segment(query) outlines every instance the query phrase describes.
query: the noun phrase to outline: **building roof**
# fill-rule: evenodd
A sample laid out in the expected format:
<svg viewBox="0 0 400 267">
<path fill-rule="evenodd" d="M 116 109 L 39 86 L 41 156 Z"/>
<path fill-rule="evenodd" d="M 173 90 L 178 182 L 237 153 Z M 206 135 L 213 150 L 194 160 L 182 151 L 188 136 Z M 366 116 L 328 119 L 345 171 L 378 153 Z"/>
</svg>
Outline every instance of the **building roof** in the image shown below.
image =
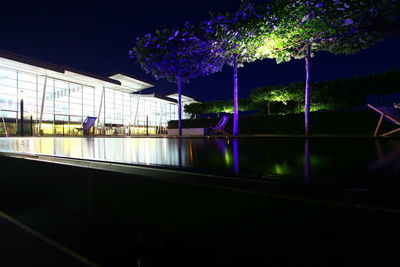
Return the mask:
<svg viewBox="0 0 400 267">
<path fill-rule="evenodd" d="M 40 60 L 5 50 L 0 49 L 0 62 L 15 68 L 38 73 L 42 75 L 50 75 L 56 78 L 65 79 L 74 82 L 77 80 L 91 84 L 99 84 L 118 90 L 130 93 L 136 93 L 141 91 L 143 97 L 150 96 L 177 104 L 178 95 L 175 93 L 166 96 L 154 93 L 152 94 L 143 94 L 143 90 L 145 90 L 155 86 L 138 78 L 120 71 L 114 73 L 108 77 L 98 75 L 63 65 L 59 65 Z M 182 102 L 187 104 L 189 103 L 196 102 L 193 98 L 182 95 Z"/>
<path fill-rule="evenodd" d="M 178 103 L 178 101 L 172 98 L 169 98 L 169 97 L 158 94 L 153 93 L 151 94 L 140 94 L 141 97 L 147 97 L 156 98 L 170 102 L 174 103 Z M 138 93 L 137 95 L 139 95 Z"/>
<path fill-rule="evenodd" d="M 108 76 L 110 78 L 115 75 L 118 74 L 122 75 L 135 80 L 141 81 L 143 83 L 147 84 L 152 85 L 152 83 L 152 82 L 146 80 L 138 77 L 129 73 L 129 74 L 123 71 L 119 70 L 117 71 L 116 71 L 112 73 Z M 147 89 L 145 88 L 141 90 Z M 150 86 L 152 87 L 154 86 Z"/>
<path fill-rule="evenodd" d="M 192 98 L 184 95 L 180 96 L 182 97 L 182 102 L 185 103 L 189 103 L 198 102 L 196 101 Z M 177 100 L 178 98 L 178 94 L 176 93 L 172 93 L 174 94 L 170 94 L 165 97 L 171 98 Z"/>
<path fill-rule="evenodd" d="M 33 58 L 12 52 L 6 50 L 0 49 L 0 57 L 15 61 L 37 67 L 61 73 L 71 72 L 80 74 L 89 77 L 104 81 L 118 85 L 122 84 L 119 81 L 98 75 L 90 73 L 80 70 L 66 66 L 58 65 L 41 60 Z"/>
<path fill-rule="evenodd" d="M 97 84 L 101 83 L 105 86 L 118 90 L 130 93 L 139 91 L 148 88 L 153 87 L 153 85 L 138 79 L 130 75 L 120 72 L 114 73 L 111 77 L 106 77 L 63 65 L 59 65 L 40 60 L 19 54 L 5 50 L 0 49 L 0 58 L 5 59 L 4 64 L 23 70 L 35 72 L 44 75 L 54 76 L 54 78 L 80 80 L 80 81 L 92 84 Z"/>
<path fill-rule="evenodd" d="M 147 83 L 138 79 L 132 77 L 132 76 L 119 72 L 108 77 L 111 79 L 119 81 L 122 86 L 125 86 L 131 88 L 137 89 L 138 91 L 141 90 L 152 87 L 154 87 L 154 85 Z"/>
<path fill-rule="evenodd" d="M 18 54 L 16 53 L 1 49 L 0 50 L 0 57 L 27 64 L 43 68 L 62 73 L 64 72 L 64 70 L 61 66 L 47 62 Z"/>
</svg>

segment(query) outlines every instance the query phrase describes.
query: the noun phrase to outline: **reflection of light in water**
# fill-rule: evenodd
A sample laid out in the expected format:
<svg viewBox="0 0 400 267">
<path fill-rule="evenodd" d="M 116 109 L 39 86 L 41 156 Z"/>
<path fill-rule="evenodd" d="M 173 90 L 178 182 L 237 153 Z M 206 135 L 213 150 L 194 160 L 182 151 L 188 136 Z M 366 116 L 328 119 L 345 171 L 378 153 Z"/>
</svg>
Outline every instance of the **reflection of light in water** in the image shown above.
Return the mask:
<svg viewBox="0 0 400 267">
<path fill-rule="evenodd" d="M 113 145 L 114 150 L 113 152 L 114 160 L 119 161 L 123 161 L 123 142 L 122 144 L 123 139 L 116 139 L 113 141 L 115 141 Z"/>
<path fill-rule="evenodd" d="M 260 173 L 264 174 L 307 176 L 306 159 L 306 147 L 303 139 L 286 143 L 283 150 L 282 144 L 270 139 L 260 139 L 254 140 L 238 139 L 185 139 L 163 138 L 118 138 L 38 137 L 28 138 L 12 137 L 10 138 L 0 138 L 0 150 L 6 152 L 16 152 L 41 154 L 129 163 L 149 165 L 154 164 L 158 165 L 179 166 L 221 170 L 219 171 L 230 170 L 236 173 L 240 171 L 244 173 Z M 310 140 L 309 165 L 313 175 L 333 176 L 337 173 L 355 171 L 364 173 L 368 172 L 382 174 L 398 175 L 400 168 L 400 142 L 396 140 L 379 140 L 374 149 L 373 141 L 367 141 L 360 143 L 341 143 L 322 142 Z M 340 168 L 333 168 L 335 162 Z M 241 158 L 239 165 L 239 150 Z M 366 164 L 371 164 L 368 170 Z"/>
<path fill-rule="evenodd" d="M 116 138 L 40 137 L 26 138 L 12 137 L 10 138 L 0 138 L 0 151 L 13 152 L 31 153 L 100 160 L 148 165 L 154 164 L 159 165 L 192 167 L 199 169 L 204 168 L 239 173 L 239 172 L 277 176 L 307 176 L 304 139 L 287 143 L 285 139 L 282 143 L 269 139 L 229 139 L 181 139 L 181 146 L 178 138 Z M 359 144 L 340 142 L 332 144 L 331 139 L 326 142 L 310 140 L 309 163 L 309 176 L 334 176 L 343 172 L 354 172 L 376 174 L 389 174 L 397 177 L 400 170 L 400 142 L 396 140 L 379 140 L 374 148 L 374 141 L 364 141 Z M 239 165 L 239 150 L 241 155 Z M 339 168 L 334 168 L 335 164 Z"/>
<path fill-rule="evenodd" d="M 31 140 L 33 141 L 31 142 L 34 142 L 33 150 L 32 153 L 38 153 L 36 152 L 40 150 L 40 139 L 38 143 L 38 139 L 36 138 L 35 138 Z"/>
<path fill-rule="evenodd" d="M 38 153 L 47 154 L 54 154 L 54 143 L 52 138 L 40 138 L 40 152 Z"/>
<path fill-rule="evenodd" d="M 164 160 L 167 159 L 167 138 L 163 138 L 163 150 Z"/>
<path fill-rule="evenodd" d="M 218 149 L 220 153 L 223 157 L 226 168 L 227 166 L 230 170 L 231 169 L 233 165 L 233 171 L 236 173 L 240 172 L 239 171 L 239 155 L 238 140 L 233 138 L 232 142 L 228 139 L 224 140 L 220 139 L 219 140 L 215 140 Z M 230 143 L 232 143 L 232 149 L 229 148 L 231 148 Z"/>
<path fill-rule="evenodd" d="M 131 143 L 130 147 L 131 153 L 130 152 L 131 156 L 130 162 L 138 162 L 139 154 L 137 139 L 131 139 L 130 142 Z"/>
<path fill-rule="evenodd" d="M 283 175 L 287 175 L 291 173 L 290 170 L 290 168 L 287 163 L 281 163 L 283 164 L 275 163 L 273 166 L 273 168 L 274 174 Z"/>
<path fill-rule="evenodd" d="M 85 151 L 84 157 L 89 158 L 94 158 L 94 142 L 93 138 L 86 138 L 85 141 L 87 149 Z M 85 147 L 84 145 L 83 147 Z"/>
<path fill-rule="evenodd" d="M 227 144 L 225 141 L 225 140 L 224 140 L 219 139 L 215 140 L 218 149 L 221 155 L 223 155 L 226 167 L 230 167 L 232 162 L 231 158 L 232 158 L 227 148 Z M 229 142 L 229 139 L 226 141 Z"/>
<path fill-rule="evenodd" d="M 182 167 L 182 138 L 179 138 L 178 143 L 178 166 L 181 167 Z"/>
<path fill-rule="evenodd" d="M 308 138 L 305 138 L 305 143 L 304 160 L 304 175 L 307 181 L 310 176 L 310 153 L 309 142 Z"/>
<path fill-rule="evenodd" d="M 233 142 L 233 154 L 234 160 L 233 158 L 234 162 L 234 171 L 237 175 L 239 172 L 239 152 L 238 141 L 239 143 L 238 139 L 234 139 Z"/>
<path fill-rule="evenodd" d="M 123 160 L 125 162 L 131 162 L 131 154 L 132 156 L 131 152 L 130 139 L 126 138 L 127 139 L 123 139 L 123 153 L 124 151 Z"/>
<path fill-rule="evenodd" d="M 232 165 L 232 157 L 229 152 L 227 148 L 224 153 L 224 157 L 226 166 L 229 167 Z"/>
<path fill-rule="evenodd" d="M 72 157 L 85 157 L 84 153 L 83 155 L 83 150 L 85 146 L 82 141 L 83 141 L 82 139 L 74 138 L 68 138 L 67 140 L 69 144 L 69 148 L 70 154 Z"/>
<path fill-rule="evenodd" d="M 318 155 L 310 155 L 310 164 L 315 167 L 326 165 L 329 165 L 330 163 L 329 159 L 322 157 Z"/>
<path fill-rule="evenodd" d="M 143 150 L 144 150 L 145 156 L 145 162 L 148 166 L 150 163 L 150 149 L 149 140 L 147 137 L 145 140 L 145 146 Z"/>
<path fill-rule="evenodd" d="M 64 150 L 65 155 L 70 156 L 71 154 L 70 140 L 66 138 L 62 140 L 63 145 L 61 146 L 65 149 Z"/>
<path fill-rule="evenodd" d="M 19 151 L 25 151 L 24 146 L 24 140 L 19 139 L 18 141 L 17 139 L 17 146 Z"/>
<path fill-rule="evenodd" d="M 396 173 L 400 172 L 400 143 L 396 142 L 387 142 L 387 143 L 391 149 L 392 150 L 386 151 L 383 150 L 382 145 L 383 141 L 379 140 L 375 140 L 375 146 L 376 152 L 378 156 L 378 159 L 371 163 L 368 168 L 369 171 L 375 171 L 379 170 L 390 171 Z"/>
<path fill-rule="evenodd" d="M 29 139 L 28 144 L 29 142 L 28 151 L 29 153 L 33 153 L 34 151 L 34 146 L 35 148 L 34 144 L 35 144 L 32 139 L 33 138 Z"/>
<path fill-rule="evenodd" d="M 189 140 L 189 153 L 190 163 L 192 164 L 194 160 L 193 155 L 193 145 L 192 140 Z"/>
</svg>

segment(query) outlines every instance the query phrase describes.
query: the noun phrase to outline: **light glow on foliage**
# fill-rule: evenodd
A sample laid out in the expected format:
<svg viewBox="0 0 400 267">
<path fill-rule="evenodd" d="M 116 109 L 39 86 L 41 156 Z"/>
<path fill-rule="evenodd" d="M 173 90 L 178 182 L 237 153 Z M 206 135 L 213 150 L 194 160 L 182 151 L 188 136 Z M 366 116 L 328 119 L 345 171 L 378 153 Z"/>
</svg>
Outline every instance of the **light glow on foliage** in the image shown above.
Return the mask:
<svg viewBox="0 0 400 267">
<path fill-rule="evenodd" d="M 399 14 L 400 0 L 295 0 L 276 0 L 272 6 L 254 7 L 250 2 L 246 0 L 241 5 L 237 11 L 232 13 L 219 14 L 200 24 L 199 28 L 186 24 L 183 29 L 158 31 L 154 34 L 147 34 L 139 40 L 130 55 L 136 58 L 144 70 L 157 78 L 164 78 L 176 83 L 178 75 L 184 82 L 199 76 L 207 75 L 221 70 L 224 64 L 234 66 L 234 134 L 237 134 L 238 116 L 238 91 L 236 69 L 246 63 L 264 59 L 275 59 L 277 63 L 287 62 L 293 59 L 299 59 L 306 58 L 309 64 L 309 58 L 319 51 L 326 51 L 336 54 L 352 54 L 369 47 L 393 33 L 399 33 L 400 18 Z M 271 101 L 280 102 L 285 104 L 289 101 L 300 101 L 301 97 L 297 94 L 290 93 L 290 87 L 282 88 L 288 92 L 280 92 L 275 94 L 271 91 L 263 96 Z M 310 90 L 307 78 L 305 111 L 317 108 L 308 102 Z M 311 73 L 307 63 L 307 74 Z M 227 112 L 232 110 L 223 108 Z"/>
</svg>

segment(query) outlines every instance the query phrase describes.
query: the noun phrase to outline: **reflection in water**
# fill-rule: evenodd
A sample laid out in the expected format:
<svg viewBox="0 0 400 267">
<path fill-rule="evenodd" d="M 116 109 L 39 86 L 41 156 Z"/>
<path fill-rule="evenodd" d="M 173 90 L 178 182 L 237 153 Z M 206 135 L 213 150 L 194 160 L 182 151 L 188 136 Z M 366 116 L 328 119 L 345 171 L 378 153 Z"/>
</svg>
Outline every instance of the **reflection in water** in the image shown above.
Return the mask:
<svg viewBox="0 0 400 267">
<path fill-rule="evenodd" d="M 218 152 L 223 156 L 225 168 L 226 167 L 230 169 L 232 165 L 232 155 L 228 148 L 228 147 L 230 144 L 230 140 L 228 139 L 210 139 L 209 142 L 215 142 L 216 145 L 218 149 Z"/>
<path fill-rule="evenodd" d="M 193 152 L 193 144 L 192 140 L 189 140 L 189 154 L 190 164 L 193 164 L 194 163 Z"/>
<path fill-rule="evenodd" d="M 375 140 L 375 147 L 378 157 L 378 159 L 369 165 L 369 172 L 387 172 L 400 173 L 400 143 L 396 140 L 391 140 L 387 142 L 392 144 L 386 148 L 385 148 L 380 140 Z"/>
<path fill-rule="evenodd" d="M 51 138 L 0 138 L 0 151 L 50 155 L 106 161 L 151 165 L 171 166 L 185 168 L 191 168 L 219 174 L 230 174 L 277 177 L 285 176 L 302 179 L 314 179 L 314 177 L 330 177 L 336 179 L 346 179 L 343 177 L 352 177 L 370 175 L 383 175 L 394 176 L 399 175 L 400 169 L 400 140 L 344 139 L 310 139 L 246 138 L 240 139 L 172 138 Z"/>
<path fill-rule="evenodd" d="M 233 150 L 234 166 L 234 170 L 235 174 L 239 174 L 239 152 L 238 143 L 238 139 L 233 139 Z"/>
<path fill-rule="evenodd" d="M 182 168 L 182 139 L 180 138 L 179 137 L 178 142 L 178 166 Z"/>
<path fill-rule="evenodd" d="M 304 175 L 307 181 L 310 177 L 310 156 L 309 143 L 309 139 L 307 138 L 305 138 L 304 141 L 305 146 L 304 151 Z"/>
</svg>

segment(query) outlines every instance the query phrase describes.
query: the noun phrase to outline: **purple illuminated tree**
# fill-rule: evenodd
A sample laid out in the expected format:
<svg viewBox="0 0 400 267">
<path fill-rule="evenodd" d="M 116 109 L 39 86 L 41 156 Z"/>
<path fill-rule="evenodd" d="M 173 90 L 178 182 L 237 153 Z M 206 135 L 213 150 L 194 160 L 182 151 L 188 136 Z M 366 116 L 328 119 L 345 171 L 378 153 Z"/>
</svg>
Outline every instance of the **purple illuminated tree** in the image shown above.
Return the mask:
<svg viewBox="0 0 400 267">
<path fill-rule="evenodd" d="M 131 56 L 135 58 L 146 72 L 152 74 L 156 79 L 165 78 L 171 82 L 177 83 L 178 91 L 178 113 L 179 135 L 182 136 L 182 106 L 181 102 L 182 88 L 182 83 L 189 82 L 189 80 L 197 77 L 207 75 L 221 70 L 223 65 L 223 61 L 218 61 L 218 58 L 212 56 L 210 52 L 212 48 L 210 43 L 201 38 L 202 31 L 195 27 L 186 23 L 184 28 L 179 30 L 166 30 L 158 31 L 154 34 L 147 34 L 142 38 L 137 40 L 136 46 L 130 52 Z"/>
<path fill-rule="evenodd" d="M 213 46 L 213 53 L 215 57 L 221 58 L 228 64 L 233 67 L 233 92 L 234 106 L 233 111 L 234 115 L 233 130 L 233 135 L 237 136 L 239 132 L 238 123 L 238 113 L 239 109 L 238 104 L 239 99 L 238 94 L 238 68 L 243 66 L 244 63 L 255 61 L 257 59 L 256 55 L 257 49 L 259 46 L 258 29 L 253 26 L 256 26 L 255 22 L 259 17 L 254 8 L 248 1 L 243 1 L 238 11 L 231 13 L 220 14 L 203 23 L 203 29 Z"/>
</svg>

